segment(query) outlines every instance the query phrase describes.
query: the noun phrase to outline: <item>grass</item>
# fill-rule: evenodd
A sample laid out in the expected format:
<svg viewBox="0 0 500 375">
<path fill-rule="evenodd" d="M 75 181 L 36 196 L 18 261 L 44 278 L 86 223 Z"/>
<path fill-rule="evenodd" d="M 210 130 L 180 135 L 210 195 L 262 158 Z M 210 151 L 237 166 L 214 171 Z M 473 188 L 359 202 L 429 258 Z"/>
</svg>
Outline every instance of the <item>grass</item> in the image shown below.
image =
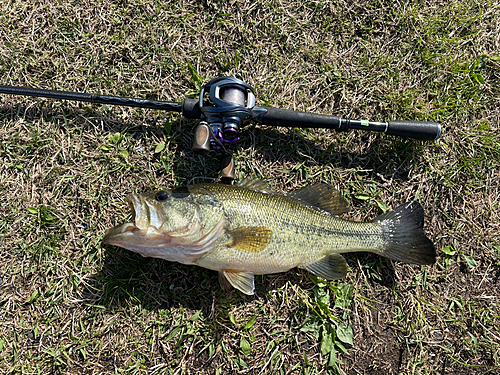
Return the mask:
<svg viewBox="0 0 500 375">
<path fill-rule="evenodd" d="M 427 230 L 438 250 L 437 264 L 431 267 L 409 266 L 364 253 L 347 256 L 351 270 L 345 280 L 327 283 L 299 270 L 257 277 L 255 297 L 220 290 L 214 271 L 144 257 L 101 243 L 105 230 L 130 215 L 123 198 L 130 192 L 217 179 L 220 154 L 197 155 L 190 151 L 194 122 L 158 111 L 1 95 L 0 101 L 0 373 L 271 374 L 492 374 L 500 372 L 499 239 L 500 103 L 499 2 L 462 1 L 410 2 L 369 1 L 353 2 L 309 1 L 158 2 L 153 0 L 60 2 L 15 0 L 0 3 L 0 84 L 179 101 L 212 78 L 227 75 L 239 77 L 256 88 L 258 104 L 357 118 L 429 120 L 443 122 L 443 138 L 427 143 L 362 132 L 333 133 L 325 130 L 293 129 L 248 126 L 234 150 L 238 178 L 250 175 L 268 180 L 280 193 L 323 180 L 341 190 L 351 204 L 350 219 L 367 221 L 402 202 L 414 199 L 424 204 Z"/>
</svg>

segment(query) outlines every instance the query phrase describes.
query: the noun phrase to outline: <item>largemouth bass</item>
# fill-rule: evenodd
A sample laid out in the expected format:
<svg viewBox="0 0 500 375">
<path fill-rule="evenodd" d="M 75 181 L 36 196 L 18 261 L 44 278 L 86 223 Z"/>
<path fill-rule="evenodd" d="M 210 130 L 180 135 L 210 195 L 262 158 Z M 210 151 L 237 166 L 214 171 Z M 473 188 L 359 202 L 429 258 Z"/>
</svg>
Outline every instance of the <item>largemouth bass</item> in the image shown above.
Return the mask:
<svg viewBox="0 0 500 375">
<path fill-rule="evenodd" d="M 424 212 L 420 204 L 412 201 L 402 204 L 367 223 L 348 221 L 334 216 L 347 211 L 347 204 L 338 191 L 326 184 L 313 185 L 282 195 L 271 192 L 265 183 L 259 180 L 245 180 L 238 185 L 208 184 L 199 184 L 171 190 L 164 190 L 137 195 L 132 193 L 127 199 L 133 211 L 133 221 L 110 229 L 103 239 L 105 243 L 129 249 L 146 257 L 153 257 L 199 266 L 218 271 L 222 286 L 229 284 L 247 295 L 254 294 L 254 275 L 284 272 L 296 267 L 308 270 L 316 276 L 329 280 L 340 279 L 346 275 L 348 267 L 341 253 L 367 251 L 410 264 L 429 265 L 435 262 L 436 254 L 434 245 L 423 232 Z"/>
</svg>

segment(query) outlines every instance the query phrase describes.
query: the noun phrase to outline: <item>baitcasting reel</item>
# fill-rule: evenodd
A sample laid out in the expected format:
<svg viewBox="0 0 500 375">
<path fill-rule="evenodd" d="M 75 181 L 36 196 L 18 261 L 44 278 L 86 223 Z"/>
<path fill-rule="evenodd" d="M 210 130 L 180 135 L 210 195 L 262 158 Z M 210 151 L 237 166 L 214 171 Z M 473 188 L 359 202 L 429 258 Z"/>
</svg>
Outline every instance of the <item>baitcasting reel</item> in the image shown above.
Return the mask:
<svg viewBox="0 0 500 375">
<path fill-rule="evenodd" d="M 242 81 L 232 77 L 227 78 L 217 78 L 210 81 L 203 87 L 200 94 L 199 105 L 202 114 L 200 123 L 195 131 L 195 136 L 193 144 L 193 149 L 199 151 L 209 151 L 211 146 L 214 150 L 219 150 L 223 148 L 224 144 L 233 142 L 239 140 L 238 135 L 239 128 L 243 125 L 247 125 L 252 119 L 252 110 L 255 105 L 255 98 L 252 87 Z M 210 145 L 206 136 L 209 132 L 211 136 Z"/>
<path fill-rule="evenodd" d="M 199 107 L 202 113 L 200 123 L 195 129 L 192 150 L 199 152 L 204 152 L 213 149 L 218 150 L 225 149 L 225 145 L 239 140 L 238 133 L 239 128 L 250 123 L 252 119 L 252 110 L 255 106 L 255 96 L 252 87 L 241 80 L 231 77 L 215 78 L 208 82 L 201 90 L 199 101 Z M 234 179 L 234 160 L 228 153 L 223 159 L 221 165 L 221 179 L 226 180 L 230 180 Z"/>
<path fill-rule="evenodd" d="M 80 101 L 95 103 L 148 108 L 168 111 L 181 112 L 185 118 L 200 119 L 200 123 L 196 126 L 192 147 L 194 151 L 206 152 L 212 149 L 226 151 L 225 145 L 239 140 L 238 132 L 241 127 L 253 121 L 264 125 L 299 128 L 324 128 L 336 130 L 356 129 L 383 132 L 387 134 L 423 140 L 433 140 L 439 138 L 441 134 L 441 124 L 434 122 L 412 121 L 401 121 L 375 122 L 363 120 L 342 119 L 336 116 L 318 114 L 268 107 L 260 107 L 255 105 L 255 96 L 252 87 L 241 80 L 231 77 L 223 77 L 210 80 L 202 89 L 198 99 L 187 98 L 181 103 L 109 96 L 8 86 L 0 86 L 0 93 L 8 94 Z M 226 181 L 234 179 L 234 160 L 228 153 L 222 161 L 221 172 L 221 178 Z"/>
</svg>

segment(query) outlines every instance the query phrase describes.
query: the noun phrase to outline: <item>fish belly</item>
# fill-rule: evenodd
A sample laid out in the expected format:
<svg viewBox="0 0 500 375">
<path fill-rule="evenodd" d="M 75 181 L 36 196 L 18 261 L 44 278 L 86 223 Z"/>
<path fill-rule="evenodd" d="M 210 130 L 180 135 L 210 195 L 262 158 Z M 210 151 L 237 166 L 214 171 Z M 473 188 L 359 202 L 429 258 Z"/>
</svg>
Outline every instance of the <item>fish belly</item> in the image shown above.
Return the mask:
<svg viewBox="0 0 500 375">
<path fill-rule="evenodd" d="M 285 272 L 295 267 L 303 268 L 331 254 L 337 254 L 356 251 L 375 251 L 381 244 L 380 235 L 374 226 L 366 223 L 353 223 L 355 228 L 359 224 L 363 224 L 363 228 L 347 229 L 344 235 L 343 231 L 313 228 L 307 232 L 303 225 L 298 229 L 289 226 L 286 230 L 274 228 L 272 240 L 266 248 L 258 252 L 250 252 L 236 248 L 227 247 L 228 239 L 223 239 L 212 249 L 197 260 L 199 266 L 219 271 L 226 271 L 251 272 L 257 275 Z M 352 223 L 343 221 L 344 226 Z"/>
</svg>

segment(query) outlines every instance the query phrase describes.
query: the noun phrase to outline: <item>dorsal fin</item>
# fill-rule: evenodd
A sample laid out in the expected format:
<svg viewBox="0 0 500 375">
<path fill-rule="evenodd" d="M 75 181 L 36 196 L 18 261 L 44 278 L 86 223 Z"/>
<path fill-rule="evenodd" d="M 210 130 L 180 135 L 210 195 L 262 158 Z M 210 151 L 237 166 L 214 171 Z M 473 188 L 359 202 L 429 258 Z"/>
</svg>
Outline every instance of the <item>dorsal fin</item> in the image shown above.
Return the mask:
<svg viewBox="0 0 500 375">
<path fill-rule="evenodd" d="M 269 187 L 269 186 L 267 182 L 257 178 L 244 178 L 244 179 L 240 181 L 235 185 L 251 190 L 266 193 L 270 193 L 274 191 Z"/>
<path fill-rule="evenodd" d="M 348 205 L 346 200 L 341 196 L 340 192 L 329 185 L 324 183 L 309 186 L 287 193 L 286 196 L 290 198 L 295 199 L 303 203 L 320 209 L 334 215 L 337 215 L 348 211 Z"/>
</svg>

